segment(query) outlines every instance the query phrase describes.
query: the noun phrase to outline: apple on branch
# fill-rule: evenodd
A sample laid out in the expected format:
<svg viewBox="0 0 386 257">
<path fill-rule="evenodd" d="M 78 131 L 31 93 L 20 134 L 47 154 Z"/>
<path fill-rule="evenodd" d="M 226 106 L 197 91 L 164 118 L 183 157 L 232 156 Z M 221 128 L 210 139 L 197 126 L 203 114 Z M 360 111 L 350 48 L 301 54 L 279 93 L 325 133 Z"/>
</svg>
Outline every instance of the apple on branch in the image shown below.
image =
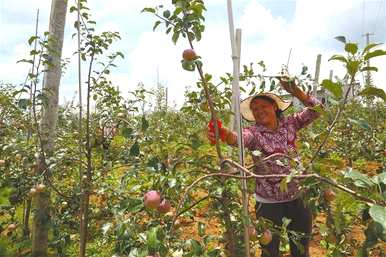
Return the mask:
<svg viewBox="0 0 386 257">
<path fill-rule="evenodd" d="M 187 49 L 183 51 L 183 59 L 186 61 L 192 61 L 196 59 L 197 58 L 197 54 L 195 53 L 194 49 Z"/>
<path fill-rule="evenodd" d="M 163 199 L 157 209 L 160 213 L 166 213 L 170 211 L 171 207 L 171 205 L 169 201 L 165 199 Z"/>
<path fill-rule="evenodd" d="M 259 240 L 260 244 L 263 245 L 268 245 L 272 240 L 272 232 L 268 229 L 266 229 L 261 236 Z"/>
<path fill-rule="evenodd" d="M 144 198 L 144 206 L 147 208 L 152 209 L 156 209 L 160 206 L 161 200 L 161 198 L 159 192 L 155 191 L 156 190 L 152 190 L 145 193 Z"/>
</svg>

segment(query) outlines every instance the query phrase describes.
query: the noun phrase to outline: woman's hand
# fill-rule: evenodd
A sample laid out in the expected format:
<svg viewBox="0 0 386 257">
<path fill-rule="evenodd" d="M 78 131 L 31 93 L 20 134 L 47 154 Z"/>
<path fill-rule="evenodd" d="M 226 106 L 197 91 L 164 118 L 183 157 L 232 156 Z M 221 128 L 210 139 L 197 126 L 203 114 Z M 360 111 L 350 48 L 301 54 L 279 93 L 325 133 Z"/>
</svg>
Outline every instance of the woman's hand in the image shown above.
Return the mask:
<svg viewBox="0 0 386 257">
<path fill-rule="evenodd" d="M 289 93 L 292 95 L 296 96 L 296 92 L 300 90 L 301 91 L 296 84 L 294 78 L 290 78 L 286 76 L 280 76 L 278 77 L 280 84 L 280 86 L 284 89 Z"/>
<path fill-rule="evenodd" d="M 284 88 L 287 92 L 296 97 L 303 103 L 307 100 L 309 96 L 304 92 L 297 86 L 294 78 L 292 78 L 281 76 L 283 77 L 278 77 L 281 87 Z"/>
<path fill-rule="evenodd" d="M 236 143 L 237 139 L 238 138 L 234 135 L 233 135 L 234 133 L 227 129 L 228 128 L 220 128 L 219 131 L 219 136 L 222 141 L 225 142 L 230 145 L 234 145 Z M 208 127 L 206 132 L 208 140 L 212 143 L 210 144 L 215 144 L 216 141 L 215 132 Z"/>
</svg>

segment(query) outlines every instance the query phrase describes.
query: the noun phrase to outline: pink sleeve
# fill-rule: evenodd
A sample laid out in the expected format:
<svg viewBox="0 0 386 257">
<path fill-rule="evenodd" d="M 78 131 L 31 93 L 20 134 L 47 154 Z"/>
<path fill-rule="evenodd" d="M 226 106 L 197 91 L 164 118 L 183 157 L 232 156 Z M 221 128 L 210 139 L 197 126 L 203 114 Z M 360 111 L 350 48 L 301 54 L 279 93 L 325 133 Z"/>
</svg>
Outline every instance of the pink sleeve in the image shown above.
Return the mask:
<svg viewBox="0 0 386 257">
<path fill-rule="evenodd" d="M 254 135 L 251 128 L 249 127 L 243 129 L 243 134 L 244 146 L 249 149 L 250 149 L 254 148 L 255 142 L 255 140 Z"/>
<path fill-rule="evenodd" d="M 319 100 L 314 97 L 310 95 L 309 99 L 307 101 L 308 107 L 305 107 L 302 111 L 295 113 L 291 116 L 288 118 L 294 123 L 296 130 L 298 130 L 307 126 L 320 116 L 320 113 L 310 108 L 309 107 L 313 107 L 319 105 L 323 107 L 323 106 Z"/>
</svg>

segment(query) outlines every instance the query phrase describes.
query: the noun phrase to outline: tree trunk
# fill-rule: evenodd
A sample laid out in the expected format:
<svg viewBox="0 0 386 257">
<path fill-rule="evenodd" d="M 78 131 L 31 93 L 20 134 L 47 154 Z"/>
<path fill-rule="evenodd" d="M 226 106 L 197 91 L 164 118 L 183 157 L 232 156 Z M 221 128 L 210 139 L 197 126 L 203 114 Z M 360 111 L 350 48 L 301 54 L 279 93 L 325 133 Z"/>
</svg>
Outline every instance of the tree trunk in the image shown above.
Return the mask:
<svg viewBox="0 0 386 257">
<path fill-rule="evenodd" d="M 23 228 L 23 237 L 25 238 L 29 238 L 30 233 L 29 224 L 30 215 L 31 205 L 31 199 L 28 199 L 26 202 L 26 206 L 24 211 Z"/>
<path fill-rule="evenodd" d="M 37 173 L 40 175 L 44 174 L 44 178 L 49 178 L 50 173 L 47 169 L 46 158 L 52 155 L 54 148 L 55 131 L 58 117 L 58 107 L 59 89 L 61 74 L 61 57 L 65 24 L 68 0 L 52 0 L 49 28 L 49 44 L 50 50 L 48 54 L 50 63 L 47 67 L 44 75 L 43 94 L 47 100 L 42 107 L 42 116 L 40 122 L 40 142 L 42 151 L 39 157 Z M 37 257 L 46 257 L 48 246 L 48 231 L 50 223 L 50 194 L 48 189 L 44 192 L 37 194 L 35 201 L 35 209 L 33 223 L 32 252 L 32 256 Z"/>
</svg>

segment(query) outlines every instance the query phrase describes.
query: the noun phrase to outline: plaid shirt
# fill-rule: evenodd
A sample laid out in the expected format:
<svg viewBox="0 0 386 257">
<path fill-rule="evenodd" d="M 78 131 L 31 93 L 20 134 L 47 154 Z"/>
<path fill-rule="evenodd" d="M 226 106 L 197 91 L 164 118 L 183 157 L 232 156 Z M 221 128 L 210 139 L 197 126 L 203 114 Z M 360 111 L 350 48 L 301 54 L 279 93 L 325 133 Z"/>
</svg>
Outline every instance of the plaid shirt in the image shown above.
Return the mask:
<svg viewBox="0 0 386 257">
<path fill-rule="evenodd" d="M 275 132 L 261 125 L 257 124 L 251 126 L 243 129 L 243 136 L 245 147 L 252 151 L 256 151 L 257 150 L 261 152 L 261 157 L 265 157 L 277 153 L 281 153 L 293 156 L 295 153 L 297 156 L 296 145 L 297 131 L 305 127 L 321 115 L 317 112 L 307 107 L 301 111 L 290 116 L 281 118 L 279 120 L 278 128 Z M 287 190 L 281 190 L 280 187 L 281 178 L 273 179 L 256 179 L 256 197 L 259 202 L 271 203 L 286 202 L 296 199 L 300 193 L 298 180 L 293 179 L 287 186 Z M 275 159 L 271 159 L 265 163 L 272 173 L 270 174 L 290 174 L 290 167 L 286 165 L 281 157 Z M 315 106 L 321 104 L 315 97 L 310 96 L 307 102 L 307 106 Z M 260 173 L 256 168 L 256 174 Z"/>
</svg>

